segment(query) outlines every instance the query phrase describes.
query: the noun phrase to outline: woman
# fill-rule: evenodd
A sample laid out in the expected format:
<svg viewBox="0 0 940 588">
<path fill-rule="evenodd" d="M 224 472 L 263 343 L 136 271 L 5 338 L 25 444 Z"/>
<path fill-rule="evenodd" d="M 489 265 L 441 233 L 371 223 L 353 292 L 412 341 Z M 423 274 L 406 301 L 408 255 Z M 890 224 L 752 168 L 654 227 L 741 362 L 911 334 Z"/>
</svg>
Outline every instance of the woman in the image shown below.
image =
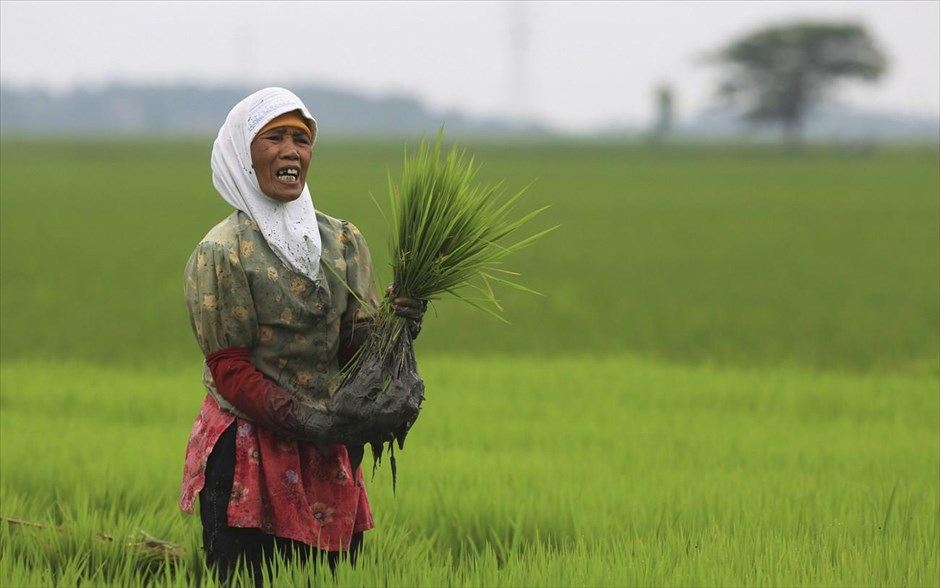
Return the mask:
<svg viewBox="0 0 940 588">
<path fill-rule="evenodd" d="M 214 187 L 236 210 L 207 234 L 187 263 L 185 290 L 193 331 L 206 359 L 203 379 L 207 393 L 188 443 L 180 501 L 181 510 L 191 514 L 198 494 L 207 564 L 217 569 L 222 583 L 240 562 L 247 563 L 260 585 L 262 564 L 277 551 L 284 557 L 304 558 L 325 552 L 332 570 L 344 551 L 353 561 L 361 545 L 363 532 L 374 526 L 359 466 L 363 451 L 355 439 L 335 439 L 329 429 L 330 404 L 338 387 L 337 372 L 354 354 L 368 332 L 369 314 L 359 301 L 375 307 L 378 302 L 367 244 L 355 226 L 315 211 L 306 181 L 318 124 L 297 96 L 281 88 L 266 88 L 247 97 L 231 110 L 213 146 L 211 164 Z M 419 326 L 424 307 L 419 301 L 397 297 L 392 304 L 397 313 Z"/>
</svg>

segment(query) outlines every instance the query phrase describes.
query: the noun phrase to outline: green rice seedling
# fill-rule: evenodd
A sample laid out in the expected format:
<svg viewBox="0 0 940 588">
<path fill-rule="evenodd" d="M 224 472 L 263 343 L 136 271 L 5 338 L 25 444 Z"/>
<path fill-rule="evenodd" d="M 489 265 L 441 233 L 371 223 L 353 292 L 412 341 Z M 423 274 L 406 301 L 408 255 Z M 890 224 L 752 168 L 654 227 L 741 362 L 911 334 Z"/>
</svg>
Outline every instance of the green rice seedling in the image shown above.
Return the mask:
<svg viewBox="0 0 940 588">
<path fill-rule="evenodd" d="M 412 335 L 403 319 L 395 315 L 391 302 L 399 296 L 428 301 L 449 294 L 504 321 L 496 311 L 502 310 L 494 292 L 494 285 L 502 285 L 532 293 L 538 293 L 515 282 L 516 273 L 500 267 L 506 256 L 530 244 L 555 228 L 550 228 L 513 242 L 509 240 L 514 233 L 546 208 L 542 208 L 512 219 L 513 208 L 525 189 L 505 199 L 501 183 L 490 185 L 477 182 L 477 167 L 474 159 L 456 145 L 443 154 L 443 127 L 432 147 L 424 137 L 416 152 L 410 155 L 406 147 L 402 176 L 398 187 L 388 178 L 391 218 L 390 258 L 393 272 L 393 283 L 377 309 L 373 309 L 373 328 L 368 339 L 345 372 L 342 386 L 358 407 L 364 405 L 363 398 L 373 401 L 383 395 L 400 395 L 408 401 L 396 415 L 394 432 L 376 426 L 378 436 L 369 440 L 376 465 L 382 457 L 384 443 L 388 443 L 394 487 L 396 476 L 393 441 L 402 447 L 406 434 L 417 417 L 425 386 L 418 373 L 412 345 Z M 475 296 L 465 294 L 467 288 L 477 292 Z"/>
<path fill-rule="evenodd" d="M 407 150 L 399 189 L 389 180 L 393 232 L 389 241 L 395 287 L 399 295 L 432 300 L 447 292 L 499 318 L 493 311 L 460 292 L 461 287 L 469 286 L 481 294 L 483 300 L 501 310 L 492 287 L 494 282 L 533 293 L 535 292 L 505 277 L 519 275 L 498 267 L 507 255 L 524 247 L 555 228 L 550 228 L 514 243 L 506 243 L 505 239 L 546 208 L 541 208 L 515 220 L 509 218 L 515 203 L 524 194 L 525 188 L 508 199 L 503 198 L 502 183 L 483 185 L 476 181 L 478 168 L 473 158 L 455 144 L 442 159 L 442 131 L 432 148 L 424 139 L 415 154 L 409 158 Z M 482 285 L 473 285 L 474 278 L 479 278 Z"/>
<path fill-rule="evenodd" d="M 515 202 L 525 193 L 524 189 L 505 199 L 501 183 L 486 186 L 476 181 L 478 169 L 474 159 L 456 145 L 443 155 L 442 149 L 443 129 L 432 146 L 423 138 L 415 154 L 409 155 L 406 147 L 402 177 L 397 188 L 389 174 L 388 183 L 392 231 L 389 242 L 389 253 L 393 274 L 393 287 L 376 311 L 375 321 L 378 326 L 365 354 L 376 353 L 383 360 L 391 355 L 402 335 L 404 323 L 392 314 L 390 299 L 399 296 L 431 301 L 449 294 L 501 320 L 506 320 L 496 312 L 502 310 L 493 287 L 497 284 L 536 294 L 513 279 L 519 274 L 500 267 L 504 258 L 557 228 L 553 227 L 511 243 L 505 242 L 508 237 L 548 207 L 543 207 L 516 219 L 510 218 Z M 476 291 L 480 296 L 469 296 L 464 293 L 466 287 Z"/>
</svg>

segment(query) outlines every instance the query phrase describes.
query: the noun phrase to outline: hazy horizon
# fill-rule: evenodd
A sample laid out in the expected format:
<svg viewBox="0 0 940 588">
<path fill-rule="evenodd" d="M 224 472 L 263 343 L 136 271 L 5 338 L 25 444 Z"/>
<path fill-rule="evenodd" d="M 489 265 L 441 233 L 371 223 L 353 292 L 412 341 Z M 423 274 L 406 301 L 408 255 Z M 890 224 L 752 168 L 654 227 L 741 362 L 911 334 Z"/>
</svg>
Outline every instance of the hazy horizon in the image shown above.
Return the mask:
<svg viewBox="0 0 940 588">
<path fill-rule="evenodd" d="M 56 91 L 118 83 L 196 83 L 210 85 L 316 85 L 376 96 L 409 95 L 433 110 L 457 110 L 476 117 L 513 116 L 532 119 L 559 131 L 583 131 L 607 125 L 643 125 L 653 117 L 655 86 L 666 83 L 674 90 L 678 120 L 688 120 L 710 106 L 718 70 L 700 64 L 701 56 L 760 26 L 803 20 L 862 22 L 868 28 L 889 58 L 890 70 L 878 84 L 845 83 L 834 96 L 838 101 L 862 110 L 940 117 L 940 2 L 371 2 L 185 2 L 5 2 L 0 3 L 0 83 L 10 87 L 41 87 Z"/>
</svg>

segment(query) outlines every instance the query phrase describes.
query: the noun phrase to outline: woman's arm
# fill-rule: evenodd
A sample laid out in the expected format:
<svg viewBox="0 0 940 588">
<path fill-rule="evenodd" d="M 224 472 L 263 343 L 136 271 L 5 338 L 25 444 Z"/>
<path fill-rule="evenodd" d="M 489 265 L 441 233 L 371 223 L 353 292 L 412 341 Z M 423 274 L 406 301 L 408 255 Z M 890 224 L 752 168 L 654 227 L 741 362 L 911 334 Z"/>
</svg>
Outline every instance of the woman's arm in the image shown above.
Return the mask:
<svg viewBox="0 0 940 588">
<path fill-rule="evenodd" d="M 320 411 L 297 402 L 292 395 L 264 376 L 252 363 L 249 349 L 242 347 L 225 349 L 209 354 L 206 358 L 206 363 L 212 375 L 215 386 L 220 395 L 252 420 L 267 428 L 287 436 L 322 443 L 339 443 L 332 434 L 330 413 L 326 406 Z"/>
<path fill-rule="evenodd" d="M 207 363 L 219 394 L 254 421 L 284 436 L 322 444 L 339 444 L 357 446 L 392 439 L 403 424 L 401 415 L 410 415 L 415 412 L 422 390 L 400 389 L 393 385 L 379 398 L 364 402 L 361 394 L 342 389 L 332 398 L 318 406 L 299 403 L 294 397 L 267 378 L 252 364 L 249 348 L 232 348 L 212 353 L 207 358 Z"/>
</svg>

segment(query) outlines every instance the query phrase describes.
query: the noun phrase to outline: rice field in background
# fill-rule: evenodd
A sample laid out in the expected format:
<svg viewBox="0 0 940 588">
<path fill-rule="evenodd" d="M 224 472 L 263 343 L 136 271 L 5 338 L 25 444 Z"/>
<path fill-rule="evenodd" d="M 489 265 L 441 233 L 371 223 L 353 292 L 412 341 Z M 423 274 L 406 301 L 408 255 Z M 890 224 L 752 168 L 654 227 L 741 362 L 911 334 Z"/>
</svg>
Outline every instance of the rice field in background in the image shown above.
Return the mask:
<svg viewBox="0 0 940 588">
<path fill-rule="evenodd" d="M 563 227 L 507 262 L 542 298 L 508 291 L 503 299 L 510 327 L 450 300 L 433 305 L 416 348 L 428 399 L 399 459 L 397 495 L 385 463 L 367 483 L 377 523 L 357 569 L 340 568 L 335 585 L 400 586 L 816 585 L 931 586 L 940 583 L 940 163 L 936 148 L 884 148 L 863 158 L 824 148 L 789 155 L 772 148 L 649 148 L 611 144 L 470 144 L 488 181 L 507 178 L 510 193 L 535 179 L 521 209 L 551 205 L 542 222 Z M 63 532 L 0 523 L 0 586 L 213 586 L 202 565 L 199 519 L 180 514 L 176 505 L 185 442 L 202 397 L 201 364 L 182 298 L 182 269 L 195 243 L 228 211 L 210 185 L 207 141 L 3 140 L 0 150 L 0 515 L 61 527 Z M 355 222 L 368 239 L 384 279 L 386 229 L 368 193 L 385 203 L 386 172 L 400 169 L 401 144 L 326 140 L 317 145 L 309 178 L 317 207 Z M 184 556 L 171 562 L 128 547 L 141 531 L 180 544 Z M 276 570 L 276 585 L 334 585 L 328 573 L 288 567 Z"/>
<path fill-rule="evenodd" d="M 519 208 L 524 211 L 551 205 L 530 230 L 561 224 L 561 228 L 507 260 L 507 267 L 521 272 L 520 282 L 545 294 L 544 299 L 510 291 L 503 296 L 509 327 L 460 302 L 443 301 L 432 306 L 418 353 L 557 356 L 631 354 L 674 362 L 756 366 L 799 365 L 820 369 L 940 373 L 940 157 L 936 148 L 886 148 L 865 158 L 830 150 L 810 150 L 792 156 L 771 148 L 702 148 L 644 149 L 633 146 L 582 144 L 470 144 L 486 183 L 506 178 L 508 194 L 534 182 Z M 2 359 L 38 357 L 141 364 L 192 360 L 196 351 L 181 293 L 183 267 L 196 243 L 230 210 L 210 185 L 209 156 L 211 142 L 6 142 L 0 144 L 2 279 Z M 324 139 L 317 144 L 308 178 L 317 207 L 359 225 L 371 246 L 380 278 L 387 281 L 386 227 L 369 194 L 386 203 L 386 174 L 400 172 L 401 143 L 341 143 Z"/>
</svg>

